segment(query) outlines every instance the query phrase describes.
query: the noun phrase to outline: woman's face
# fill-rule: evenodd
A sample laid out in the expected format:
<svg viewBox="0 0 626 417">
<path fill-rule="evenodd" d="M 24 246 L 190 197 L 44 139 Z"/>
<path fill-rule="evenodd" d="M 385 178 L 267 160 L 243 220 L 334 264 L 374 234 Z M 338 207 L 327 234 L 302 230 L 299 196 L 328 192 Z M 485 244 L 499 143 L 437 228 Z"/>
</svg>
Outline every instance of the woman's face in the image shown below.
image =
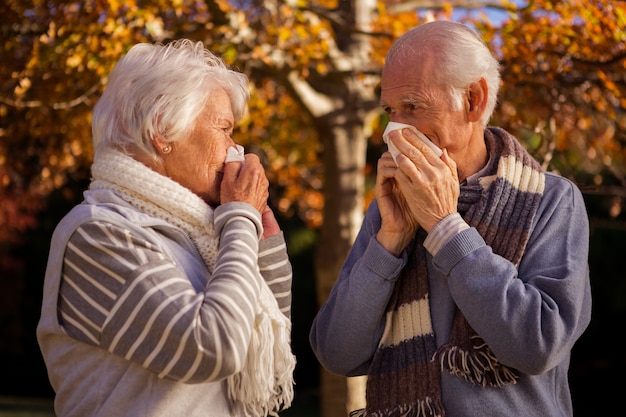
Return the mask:
<svg viewBox="0 0 626 417">
<path fill-rule="evenodd" d="M 214 207 L 220 204 L 220 188 L 227 149 L 235 144 L 231 136 L 235 123 L 228 94 L 220 88 L 212 94 L 200 115 L 196 120 L 195 126 L 188 138 L 172 144 L 171 151 L 163 156 L 165 175 L 192 191 L 210 205 Z"/>
</svg>

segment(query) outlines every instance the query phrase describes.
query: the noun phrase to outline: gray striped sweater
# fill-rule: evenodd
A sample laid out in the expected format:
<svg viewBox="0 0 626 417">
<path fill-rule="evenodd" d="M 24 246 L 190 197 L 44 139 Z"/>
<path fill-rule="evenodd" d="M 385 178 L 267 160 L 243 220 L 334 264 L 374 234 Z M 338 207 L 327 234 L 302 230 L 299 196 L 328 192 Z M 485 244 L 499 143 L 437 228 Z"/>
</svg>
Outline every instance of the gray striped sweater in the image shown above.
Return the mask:
<svg viewBox="0 0 626 417">
<path fill-rule="evenodd" d="M 273 292 L 282 312 L 289 317 L 291 301 L 291 267 L 282 233 L 259 241 L 260 216 L 253 208 L 238 202 L 216 208 L 216 216 L 223 215 L 219 253 L 213 274 L 209 274 L 190 239 L 182 230 L 136 211 L 109 191 L 86 191 L 86 203 L 78 206 L 60 223 L 53 237 L 44 291 L 44 298 L 38 336 L 52 385 L 56 392 L 55 408 L 58 416 L 114 416 L 118 415 L 149 416 L 191 415 L 216 416 L 240 415 L 240 405 L 229 403 L 226 397 L 224 379 L 240 370 L 246 355 L 254 319 L 254 308 L 261 291 L 251 277 L 257 267 Z M 229 219 L 229 210 L 239 213 L 246 212 Z"/>
</svg>

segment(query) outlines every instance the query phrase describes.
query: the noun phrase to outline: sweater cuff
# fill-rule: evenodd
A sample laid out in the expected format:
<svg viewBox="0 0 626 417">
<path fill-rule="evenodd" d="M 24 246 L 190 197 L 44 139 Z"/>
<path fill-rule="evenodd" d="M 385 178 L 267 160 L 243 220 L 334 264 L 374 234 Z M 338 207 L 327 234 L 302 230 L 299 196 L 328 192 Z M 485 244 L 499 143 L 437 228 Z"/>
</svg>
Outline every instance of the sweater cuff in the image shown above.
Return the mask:
<svg viewBox="0 0 626 417">
<path fill-rule="evenodd" d="M 487 245 L 486 244 L 483 239 L 475 228 L 467 228 L 467 229 L 459 233 L 449 240 L 433 258 L 433 264 L 447 275 L 456 264 L 469 254 L 474 251 Z"/>
<path fill-rule="evenodd" d="M 214 224 L 217 233 L 221 235 L 223 227 L 234 218 L 246 218 L 255 226 L 257 235 L 259 239 L 262 237 L 263 231 L 261 216 L 261 214 L 249 204 L 241 202 L 231 202 L 220 205 L 216 208 L 214 214 Z"/>
<path fill-rule="evenodd" d="M 464 220 L 459 213 L 452 213 L 443 219 L 432 228 L 424 242 L 424 246 L 432 256 L 435 256 L 444 245 L 461 232 L 470 228 L 468 224 Z"/>
<path fill-rule="evenodd" d="M 365 266 L 374 273 L 384 279 L 392 282 L 396 281 L 402 270 L 407 263 L 408 257 L 406 250 L 402 252 L 401 256 L 397 257 L 388 252 L 377 240 L 375 236 L 371 236 L 370 242 L 362 256 L 364 266 Z"/>
<path fill-rule="evenodd" d="M 283 231 L 281 230 L 276 234 L 266 238 L 262 239 L 259 243 L 259 251 L 260 253 L 264 251 L 270 250 L 277 247 L 284 245 L 286 246 L 286 242 L 285 240 Z"/>
</svg>

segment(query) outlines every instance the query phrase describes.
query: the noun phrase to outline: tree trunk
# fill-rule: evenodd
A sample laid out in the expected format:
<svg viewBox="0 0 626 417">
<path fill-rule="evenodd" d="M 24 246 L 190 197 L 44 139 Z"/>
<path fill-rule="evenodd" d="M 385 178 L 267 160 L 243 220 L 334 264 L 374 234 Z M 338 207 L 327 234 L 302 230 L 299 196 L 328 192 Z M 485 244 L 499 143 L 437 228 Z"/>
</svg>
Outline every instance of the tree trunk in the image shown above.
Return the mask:
<svg viewBox="0 0 626 417">
<path fill-rule="evenodd" d="M 341 267 L 359 230 L 363 215 L 364 203 L 363 194 L 366 141 L 362 119 L 354 120 L 358 112 L 347 111 L 353 114 L 338 119 L 349 118 L 326 128 L 319 127 L 324 146 L 323 154 L 324 174 L 324 221 L 320 234 L 315 263 L 316 272 L 317 296 L 320 305 L 327 299 Z M 348 411 L 346 378 L 331 374 L 322 369 L 320 379 L 321 413 L 322 417 L 345 417 Z"/>
<path fill-rule="evenodd" d="M 378 75 L 372 75 L 370 58 L 371 40 L 367 34 L 371 17 L 376 5 L 375 0 L 341 0 L 337 9 L 341 23 L 334 25 L 337 49 L 333 59 L 338 76 L 314 80 L 309 80 L 313 89 L 325 98 L 324 103 L 329 106 L 323 114 L 315 114 L 315 108 L 320 109 L 321 96 L 315 100 L 317 104 L 309 107 L 314 117 L 319 137 L 323 145 L 324 187 L 323 224 L 320 231 L 315 260 L 317 301 L 319 306 L 326 301 L 360 228 L 364 211 L 364 175 L 367 141 L 365 125 L 372 110 L 378 107 L 374 88 L 378 82 Z M 320 377 L 321 417 L 345 417 L 352 409 L 364 406 L 363 378 L 351 379 L 331 374 L 322 368 Z"/>
</svg>

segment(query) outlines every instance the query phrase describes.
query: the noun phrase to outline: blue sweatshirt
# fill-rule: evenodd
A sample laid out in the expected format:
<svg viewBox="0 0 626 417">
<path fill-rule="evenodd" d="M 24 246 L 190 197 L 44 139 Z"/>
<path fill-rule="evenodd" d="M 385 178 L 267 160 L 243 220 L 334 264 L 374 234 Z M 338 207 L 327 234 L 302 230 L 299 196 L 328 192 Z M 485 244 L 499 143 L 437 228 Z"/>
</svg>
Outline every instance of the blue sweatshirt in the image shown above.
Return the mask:
<svg viewBox="0 0 626 417">
<path fill-rule="evenodd" d="M 573 415 L 568 379 L 568 371 L 572 347 L 591 321 L 591 296 L 588 265 L 589 230 L 587 214 L 581 193 L 570 181 L 547 172 L 545 191 L 532 228 L 526 251 L 518 267 L 493 252 L 474 228 L 461 229 L 433 253 L 427 254 L 430 310 L 437 347 L 449 341 L 455 307 L 459 308 L 473 329 L 485 340 L 500 362 L 519 371 L 520 377 L 515 384 L 501 388 L 481 387 L 442 371 L 441 376 L 442 399 L 447 417 L 490 416 L 556 417 Z M 397 258 L 386 251 L 374 238 L 382 222 L 375 200 L 369 207 L 359 233 L 328 299 L 317 314 L 310 331 L 310 343 L 320 363 L 330 372 L 346 376 L 365 375 L 383 332 L 386 306 L 401 271 L 406 263 L 406 252 Z"/>
</svg>

